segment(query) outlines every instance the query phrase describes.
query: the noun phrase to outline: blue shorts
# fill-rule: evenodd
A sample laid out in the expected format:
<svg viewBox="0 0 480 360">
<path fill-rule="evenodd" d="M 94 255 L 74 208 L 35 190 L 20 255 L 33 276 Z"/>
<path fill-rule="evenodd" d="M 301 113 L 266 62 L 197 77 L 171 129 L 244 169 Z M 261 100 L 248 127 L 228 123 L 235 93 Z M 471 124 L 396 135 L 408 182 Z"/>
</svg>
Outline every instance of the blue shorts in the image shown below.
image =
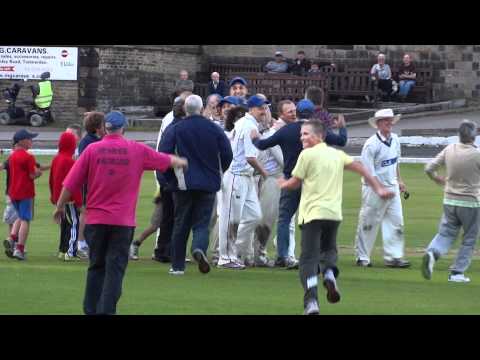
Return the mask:
<svg viewBox="0 0 480 360">
<path fill-rule="evenodd" d="M 18 201 L 12 201 L 13 204 L 17 212 L 18 216 L 21 220 L 27 221 L 31 221 L 33 217 L 33 200 L 31 197 L 30 199 L 26 199 Z"/>
</svg>

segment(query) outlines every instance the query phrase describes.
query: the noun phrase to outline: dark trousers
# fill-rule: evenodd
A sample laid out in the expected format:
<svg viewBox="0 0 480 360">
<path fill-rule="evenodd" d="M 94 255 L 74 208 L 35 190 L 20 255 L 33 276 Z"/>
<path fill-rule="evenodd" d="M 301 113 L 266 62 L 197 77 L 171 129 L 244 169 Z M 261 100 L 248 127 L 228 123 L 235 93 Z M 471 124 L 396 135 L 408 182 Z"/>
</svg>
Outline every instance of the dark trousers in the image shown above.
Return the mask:
<svg viewBox="0 0 480 360">
<path fill-rule="evenodd" d="M 214 204 L 216 194 L 202 191 L 190 190 L 185 191 L 179 191 L 174 193 L 175 209 L 175 220 L 172 238 L 172 268 L 175 270 L 185 270 L 185 265 L 186 247 L 191 229 L 193 233 L 191 252 L 197 249 L 202 250 L 206 255 L 209 243 L 209 225 Z"/>
<path fill-rule="evenodd" d="M 85 229 L 85 233 L 89 248 L 89 263 L 83 308 L 86 315 L 112 315 L 116 314 L 116 305 L 121 295 L 123 279 L 128 262 L 129 250 L 134 234 L 135 227 L 107 225 L 86 225 Z"/>
<path fill-rule="evenodd" d="M 292 218 L 296 212 L 298 208 L 300 202 L 301 192 L 301 188 L 296 190 L 282 190 L 281 192 L 279 204 L 279 212 L 277 230 L 277 252 L 278 258 L 288 258 L 288 250 L 290 238 L 290 223 Z"/>
<path fill-rule="evenodd" d="M 155 247 L 154 252 L 155 257 L 160 259 L 171 260 L 171 244 L 172 234 L 174 223 L 174 205 L 173 196 L 172 192 L 163 190 L 161 188 L 160 193 L 161 193 L 162 209 L 163 212 L 161 221 L 159 234 L 158 234 Z"/>
<path fill-rule="evenodd" d="M 378 82 L 378 88 L 385 93 L 386 93 L 387 98 L 389 98 L 392 92 L 392 80 L 390 79 L 379 79 Z"/>
<path fill-rule="evenodd" d="M 71 256 L 76 256 L 77 252 L 77 247 L 79 228 L 79 211 L 73 203 L 69 203 L 65 205 L 65 215 L 62 219 L 60 227 L 61 232 L 60 237 L 59 252 L 67 253 Z"/>
<path fill-rule="evenodd" d="M 306 305 L 309 300 L 314 299 L 318 300 L 317 288 L 318 274 L 324 274 L 327 269 L 331 269 L 336 278 L 338 275 L 339 271 L 336 265 L 337 259 L 337 254 L 336 237 L 340 221 L 322 220 L 314 220 L 306 224 L 300 226 L 302 232 L 301 237 L 301 255 L 299 261 L 299 272 L 300 280 L 304 288 L 304 304 Z"/>
</svg>

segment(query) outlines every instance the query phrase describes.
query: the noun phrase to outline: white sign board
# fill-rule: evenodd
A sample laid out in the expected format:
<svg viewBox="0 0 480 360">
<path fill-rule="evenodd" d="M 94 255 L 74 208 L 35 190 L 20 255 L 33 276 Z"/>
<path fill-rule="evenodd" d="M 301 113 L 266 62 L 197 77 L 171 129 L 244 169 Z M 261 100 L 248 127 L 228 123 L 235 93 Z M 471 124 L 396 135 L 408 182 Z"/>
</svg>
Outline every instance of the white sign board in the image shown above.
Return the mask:
<svg viewBox="0 0 480 360">
<path fill-rule="evenodd" d="M 40 79 L 40 75 L 44 72 L 50 72 L 50 80 L 77 80 L 78 48 L 74 47 L 40 47 L 18 46 L 0 46 L 0 79 Z"/>
</svg>

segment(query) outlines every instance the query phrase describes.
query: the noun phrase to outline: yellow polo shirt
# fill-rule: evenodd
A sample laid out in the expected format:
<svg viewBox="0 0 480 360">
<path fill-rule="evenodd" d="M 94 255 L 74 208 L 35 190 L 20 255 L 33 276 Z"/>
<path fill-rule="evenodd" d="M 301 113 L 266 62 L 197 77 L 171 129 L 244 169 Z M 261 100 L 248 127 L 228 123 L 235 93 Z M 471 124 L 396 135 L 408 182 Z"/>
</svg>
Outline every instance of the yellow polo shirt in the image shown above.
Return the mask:
<svg viewBox="0 0 480 360">
<path fill-rule="evenodd" d="M 328 146 L 324 143 L 320 143 L 311 148 L 303 150 L 291 175 L 303 180 L 298 220 L 299 224 L 308 223 L 314 220 L 327 220 L 342 221 L 342 202 L 343 176 L 344 166 L 351 164 L 354 160 L 344 152 Z"/>
</svg>

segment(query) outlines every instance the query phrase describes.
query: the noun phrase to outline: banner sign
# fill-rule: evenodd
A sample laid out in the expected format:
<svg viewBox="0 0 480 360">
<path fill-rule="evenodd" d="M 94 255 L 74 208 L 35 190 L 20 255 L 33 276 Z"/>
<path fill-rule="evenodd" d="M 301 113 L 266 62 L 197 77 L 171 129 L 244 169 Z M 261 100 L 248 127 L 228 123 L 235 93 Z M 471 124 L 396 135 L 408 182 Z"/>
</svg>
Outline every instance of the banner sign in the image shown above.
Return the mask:
<svg viewBox="0 0 480 360">
<path fill-rule="evenodd" d="M 38 47 L 16 46 L 0 46 L 0 79 L 23 79 L 27 80 L 36 79 L 40 79 L 40 75 L 44 72 L 50 72 L 50 80 L 77 80 L 78 52 L 78 48 L 74 47 Z"/>
</svg>

